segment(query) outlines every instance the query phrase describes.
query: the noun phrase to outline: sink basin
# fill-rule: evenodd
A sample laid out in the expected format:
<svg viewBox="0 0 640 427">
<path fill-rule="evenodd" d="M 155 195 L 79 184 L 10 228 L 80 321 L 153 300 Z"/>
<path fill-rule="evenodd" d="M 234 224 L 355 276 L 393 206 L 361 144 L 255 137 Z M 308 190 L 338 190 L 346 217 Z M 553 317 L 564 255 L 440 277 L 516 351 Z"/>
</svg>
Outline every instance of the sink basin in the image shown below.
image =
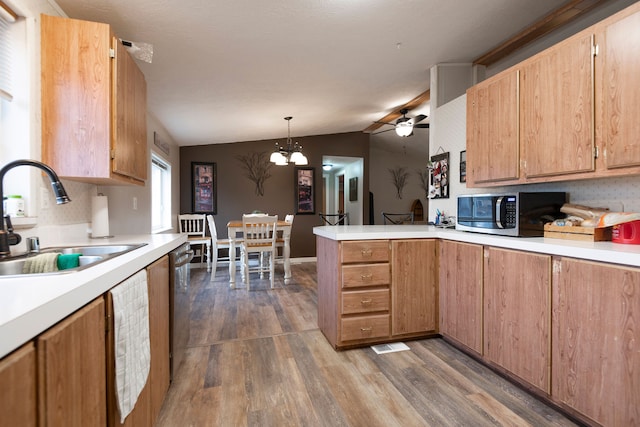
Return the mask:
<svg viewBox="0 0 640 427">
<path fill-rule="evenodd" d="M 22 255 L 13 257 L 0 261 L 0 279 L 10 276 L 28 276 L 58 274 L 65 274 L 79 271 L 139 248 L 146 245 L 146 243 L 141 244 L 117 245 L 102 245 L 94 246 L 90 245 L 84 246 L 43 248 L 39 253 L 45 253 L 58 252 L 62 254 L 67 254 L 80 253 L 79 262 L 79 267 L 52 272 L 43 273 L 27 274 L 22 273 L 24 264 L 27 258 L 36 254 Z"/>
</svg>

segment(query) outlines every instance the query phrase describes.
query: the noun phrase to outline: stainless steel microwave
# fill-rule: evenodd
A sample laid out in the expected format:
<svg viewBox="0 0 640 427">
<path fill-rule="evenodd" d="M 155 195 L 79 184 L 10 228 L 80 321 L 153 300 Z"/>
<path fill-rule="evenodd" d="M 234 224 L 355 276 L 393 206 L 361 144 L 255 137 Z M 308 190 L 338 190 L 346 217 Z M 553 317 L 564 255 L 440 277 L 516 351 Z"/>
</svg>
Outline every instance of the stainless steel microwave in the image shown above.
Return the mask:
<svg viewBox="0 0 640 427">
<path fill-rule="evenodd" d="M 544 236 L 544 223 L 566 216 L 559 211 L 567 197 L 565 192 L 514 192 L 503 194 L 475 194 L 458 196 L 457 205 L 456 229 L 460 230 L 519 237 Z"/>
</svg>

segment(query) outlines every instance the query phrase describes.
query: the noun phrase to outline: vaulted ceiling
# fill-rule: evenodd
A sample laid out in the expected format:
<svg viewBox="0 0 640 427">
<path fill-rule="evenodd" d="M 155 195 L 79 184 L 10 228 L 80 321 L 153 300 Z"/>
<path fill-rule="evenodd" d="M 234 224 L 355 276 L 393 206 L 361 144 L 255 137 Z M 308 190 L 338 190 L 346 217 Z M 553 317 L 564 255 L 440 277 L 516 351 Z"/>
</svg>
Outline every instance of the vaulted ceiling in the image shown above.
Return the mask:
<svg viewBox="0 0 640 427">
<path fill-rule="evenodd" d="M 562 5 L 596 3 L 584 0 L 569 2 L 553 0 L 254 0 L 55 0 L 68 17 L 110 23 L 118 38 L 153 44 L 153 63 L 138 62 L 148 83 L 148 109 L 164 126 L 178 145 L 196 145 L 281 138 L 287 135 L 285 116 L 293 116 L 291 127 L 292 136 L 318 135 L 364 130 L 373 122 L 394 113 L 401 106 L 429 89 L 429 68 L 439 63 L 470 62 L 537 22 Z"/>
</svg>

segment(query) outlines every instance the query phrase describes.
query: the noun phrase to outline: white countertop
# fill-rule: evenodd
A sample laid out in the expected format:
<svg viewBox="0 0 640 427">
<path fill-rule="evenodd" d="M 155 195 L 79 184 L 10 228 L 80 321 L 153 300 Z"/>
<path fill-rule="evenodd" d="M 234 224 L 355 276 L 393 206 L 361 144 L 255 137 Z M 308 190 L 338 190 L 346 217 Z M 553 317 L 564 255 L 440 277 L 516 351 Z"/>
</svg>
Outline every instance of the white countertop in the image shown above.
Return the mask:
<svg viewBox="0 0 640 427">
<path fill-rule="evenodd" d="M 130 276 L 179 246 L 186 241 L 186 236 L 179 234 L 156 234 L 154 235 L 129 235 L 97 240 L 93 239 L 66 241 L 62 244 L 52 246 L 135 244 L 146 243 L 143 247 L 105 261 L 77 272 L 48 275 L 19 277 L 0 277 L 0 358 L 4 356 L 66 317 Z"/>
<path fill-rule="evenodd" d="M 640 267 L 640 245 L 633 245 L 608 242 L 589 242 L 538 237 L 507 237 L 453 230 L 424 225 L 347 225 L 343 226 L 325 226 L 313 227 L 315 235 L 338 241 L 353 240 L 431 238 L 439 238 L 443 239 L 539 253 L 631 266 Z"/>
</svg>

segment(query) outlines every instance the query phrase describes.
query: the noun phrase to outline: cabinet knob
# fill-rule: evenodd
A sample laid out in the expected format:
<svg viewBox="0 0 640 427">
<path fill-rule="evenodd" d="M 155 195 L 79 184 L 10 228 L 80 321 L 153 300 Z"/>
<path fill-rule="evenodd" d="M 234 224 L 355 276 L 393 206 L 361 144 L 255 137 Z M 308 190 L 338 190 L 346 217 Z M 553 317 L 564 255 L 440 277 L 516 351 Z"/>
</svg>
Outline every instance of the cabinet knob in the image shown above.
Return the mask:
<svg viewBox="0 0 640 427">
<path fill-rule="evenodd" d="M 361 252 L 363 258 L 371 258 L 372 254 L 372 250 L 370 249 L 362 249 Z"/>
<path fill-rule="evenodd" d="M 364 327 L 360 328 L 361 332 L 371 332 L 373 328 L 371 327 Z"/>
<path fill-rule="evenodd" d="M 372 303 L 372 299 L 370 298 L 371 299 L 361 300 L 361 305 L 366 306 Z"/>
<path fill-rule="evenodd" d="M 365 282 L 371 281 L 372 277 L 372 274 L 369 274 L 365 275 L 361 275 L 361 279 L 364 283 Z"/>
</svg>

